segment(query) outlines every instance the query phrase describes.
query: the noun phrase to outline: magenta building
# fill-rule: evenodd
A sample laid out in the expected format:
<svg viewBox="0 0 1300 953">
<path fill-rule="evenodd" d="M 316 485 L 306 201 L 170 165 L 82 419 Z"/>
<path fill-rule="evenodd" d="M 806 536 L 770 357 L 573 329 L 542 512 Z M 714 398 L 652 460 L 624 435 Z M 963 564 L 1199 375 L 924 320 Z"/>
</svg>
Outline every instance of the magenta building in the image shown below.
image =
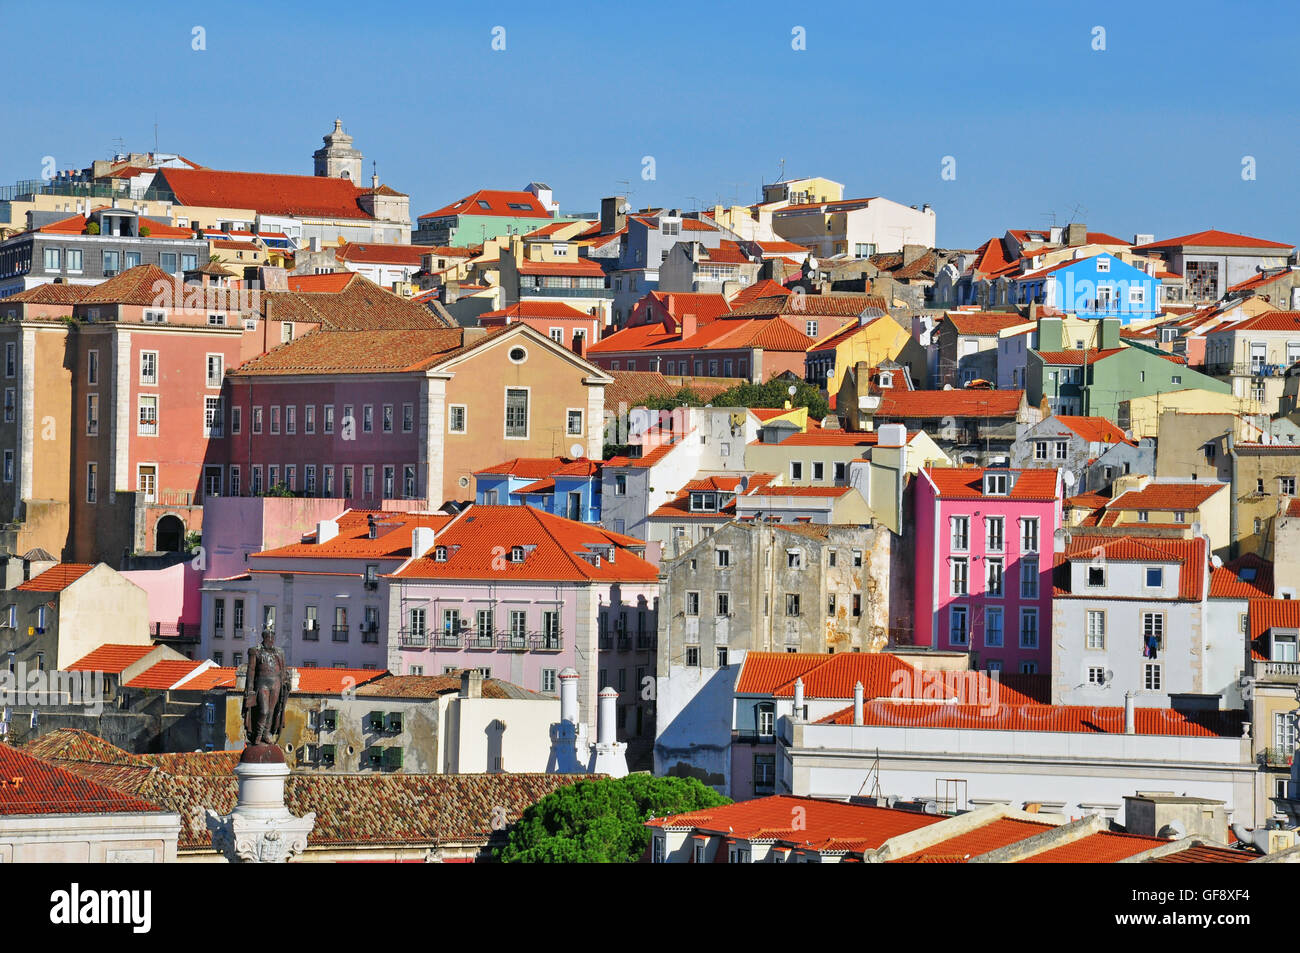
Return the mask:
<svg viewBox="0 0 1300 953">
<path fill-rule="evenodd" d="M 1052 580 L 1055 534 L 1061 525 L 1061 478 L 1058 470 L 1040 469 L 962 468 L 924 468 L 915 480 L 915 644 L 939 649 L 970 652 L 976 667 L 992 671 L 1048 674 L 1051 660 Z"/>
</svg>

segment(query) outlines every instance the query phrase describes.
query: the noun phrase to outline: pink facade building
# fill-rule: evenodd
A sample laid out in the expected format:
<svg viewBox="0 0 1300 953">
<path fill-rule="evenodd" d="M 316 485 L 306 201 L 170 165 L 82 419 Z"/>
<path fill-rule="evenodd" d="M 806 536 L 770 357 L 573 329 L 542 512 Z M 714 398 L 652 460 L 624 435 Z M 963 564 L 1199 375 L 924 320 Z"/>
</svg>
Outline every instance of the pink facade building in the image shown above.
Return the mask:
<svg viewBox="0 0 1300 953">
<path fill-rule="evenodd" d="M 618 652 L 626 653 L 635 637 L 649 642 L 657 630 L 658 570 L 645 559 L 645 542 L 524 506 L 474 506 L 431 534 L 432 540 L 389 576 L 388 620 L 400 630 L 390 630 L 387 668 L 395 674 L 440 674 L 447 670 L 475 669 L 534 691 L 558 693 L 558 673 L 571 666 L 579 675 L 580 720 L 594 721 L 598 690 L 609 685 L 619 691 L 619 735 L 654 735 L 636 671 L 617 675 Z M 643 679 L 654 675 L 648 660 Z"/>
<path fill-rule="evenodd" d="M 1047 674 L 1051 661 L 1052 583 L 1055 532 L 1061 525 L 1061 476 L 1057 470 L 1018 470 L 963 467 L 922 469 L 915 484 L 916 531 L 915 644 L 939 649 L 971 652 L 974 665 L 985 670 Z"/>
</svg>

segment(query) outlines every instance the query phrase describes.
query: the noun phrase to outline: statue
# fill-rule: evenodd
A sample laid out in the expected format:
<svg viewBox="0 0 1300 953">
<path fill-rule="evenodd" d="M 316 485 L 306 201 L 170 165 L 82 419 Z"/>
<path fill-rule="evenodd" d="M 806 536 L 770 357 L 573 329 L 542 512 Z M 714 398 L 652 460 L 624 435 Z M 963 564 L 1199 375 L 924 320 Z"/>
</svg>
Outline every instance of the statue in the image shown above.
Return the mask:
<svg viewBox="0 0 1300 953">
<path fill-rule="evenodd" d="M 262 644 L 248 655 L 243 711 L 247 742 L 250 746 L 273 745 L 283 727 L 285 708 L 290 689 L 290 672 L 283 652 L 274 646 L 274 633 L 269 629 L 263 629 Z"/>
</svg>

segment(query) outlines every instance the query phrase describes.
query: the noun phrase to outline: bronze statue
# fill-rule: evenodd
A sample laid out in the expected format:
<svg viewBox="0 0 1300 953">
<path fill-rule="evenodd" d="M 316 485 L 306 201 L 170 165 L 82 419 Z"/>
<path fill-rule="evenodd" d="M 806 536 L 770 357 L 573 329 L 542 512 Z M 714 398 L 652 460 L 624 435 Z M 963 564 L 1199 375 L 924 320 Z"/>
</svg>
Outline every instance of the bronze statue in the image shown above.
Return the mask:
<svg viewBox="0 0 1300 953">
<path fill-rule="evenodd" d="M 290 673 L 284 653 L 274 646 L 274 634 L 269 628 L 262 632 L 262 645 L 249 653 L 243 707 L 247 743 L 252 746 L 274 744 L 283 727 L 285 707 L 290 689 Z"/>
</svg>

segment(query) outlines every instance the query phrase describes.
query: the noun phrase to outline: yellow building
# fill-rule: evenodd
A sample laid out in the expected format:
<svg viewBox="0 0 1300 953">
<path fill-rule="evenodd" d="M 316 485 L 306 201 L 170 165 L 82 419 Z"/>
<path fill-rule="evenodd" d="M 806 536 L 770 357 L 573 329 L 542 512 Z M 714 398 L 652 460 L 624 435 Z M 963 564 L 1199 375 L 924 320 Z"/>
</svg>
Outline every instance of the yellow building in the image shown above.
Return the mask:
<svg viewBox="0 0 1300 953">
<path fill-rule="evenodd" d="M 1159 393 L 1123 402 L 1120 407 L 1128 406 L 1129 428 L 1134 439 L 1158 436 L 1161 413 L 1171 411 L 1182 413 L 1224 413 L 1249 417 L 1263 414 L 1263 409 L 1259 401 L 1228 394 L 1212 392 L 1196 388 L 1188 388 L 1182 390 Z"/>
<path fill-rule="evenodd" d="M 873 368 L 885 361 L 893 361 L 907 366 L 913 382 L 923 379 L 926 367 L 926 355 L 920 343 L 889 314 L 862 321 L 861 317 L 853 319 L 809 348 L 806 359 L 806 379 L 829 394 L 837 394 L 846 369 L 862 361 Z"/>
<path fill-rule="evenodd" d="M 1150 535 L 1190 539 L 1197 535 L 1207 536 L 1214 555 L 1227 559 L 1231 540 L 1231 494 L 1229 484 L 1220 482 L 1156 480 L 1147 475 L 1125 475 L 1115 480 L 1111 502 L 1081 525 L 1095 526 L 1113 533 L 1128 531 L 1135 535 Z"/>
</svg>

